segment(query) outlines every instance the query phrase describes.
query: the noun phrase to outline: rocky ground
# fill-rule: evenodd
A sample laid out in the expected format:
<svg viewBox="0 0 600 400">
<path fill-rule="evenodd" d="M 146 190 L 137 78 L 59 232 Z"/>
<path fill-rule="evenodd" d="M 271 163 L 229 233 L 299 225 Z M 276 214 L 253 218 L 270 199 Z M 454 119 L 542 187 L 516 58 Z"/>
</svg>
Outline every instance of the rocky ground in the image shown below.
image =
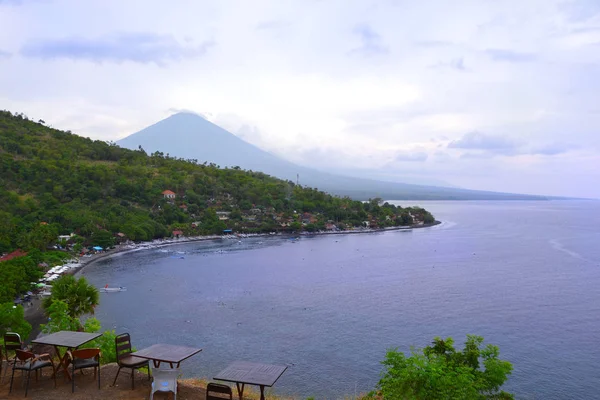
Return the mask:
<svg viewBox="0 0 600 400">
<path fill-rule="evenodd" d="M 149 398 L 151 385 L 147 375 L 136 372 L 135 379 L 135 390 L 131 389 L 129 370 L 122 369 L 116 385 L 112 386 L 118 367 L 116 364 L 108 364 L 101 367 L 101 387 L 99 391 L 92 370 L 86 370 L 84 375 L 77 371 L 75 380 L 76 384 L 75 393 L 71 393 L 71 382 L 66 380 L 61 373 L 57 379 L 57 385 L 55 389 L 50 369 L 46 368 L 44 373 L 37 382 L 32 374 L 27 398 L 25 395 L 25 380 L 21 380 L 20 372 L 15 373 L 12 393 L 9 396 L 9 390 L 11 371 L 9 370 L 0 385 L 0 399 L 18 399 L 57 400 L 67 399 L 74 400 L 100 400 L 108 399 L 131 400 L 144 400 Z M 195 379 L 184 379 L 178 381 L 178 387 L 177 400 L 205 399 L 205 394 L 206 381 Z M 155 399 L 173 399 L 172 393 L 155 393 Z M 254 399 L 258 398 L 254 392 L 246 399 Z M 234 388 L 234 398 L 237 398 L 237 393 Z M 1 374 L 4 375 L 5 363 Z"/>
</svg>

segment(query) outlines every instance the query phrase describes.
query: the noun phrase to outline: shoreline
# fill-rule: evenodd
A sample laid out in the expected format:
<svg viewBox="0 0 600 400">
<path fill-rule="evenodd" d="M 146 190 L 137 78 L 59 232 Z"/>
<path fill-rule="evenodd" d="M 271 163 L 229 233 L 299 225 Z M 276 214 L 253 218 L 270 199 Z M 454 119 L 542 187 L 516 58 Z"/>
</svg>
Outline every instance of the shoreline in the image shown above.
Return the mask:
<svg viewBox="0 0 600 400">
<path fill-rule="evenodd" d="M 180 244 L 211 240 L 223 239 L 225 235 L 207 235 L 205 236 L 198 236 L 182 237 L 175 239 L 160 239 L 132 244 L 118 245 L 113 249 L 88 257 L 83 257 L 79 258 L 79 265 L 68 272 L 75 275 L 81 272 L 86 267 L 90 266 L 99 261 L 120 254 L 163 247 Z M 346 231 L 332 231 L 309 233 L 279 233 L 273 236 L 270 233 L 248 234 L 244 237 L 268 237 L 272 236 L 279 237 L 285 237 L 337 235 L 378 233 L 392 231 L 408 231 L 415 229 L 428 228 L 442 224 L 442 222 L 437 220 L 430 224 L 425 224 L 409 226 L 403 226 L 375 229 L 369 229 Z"/>
<path fill-rule="evenodd" d="M 113 257 L 118 254 L 124 254 L 137 251 L 153 249 L 172 245 L 189 243 L 210 240 L 224 239 L 224 235 L 209 235 L 205 236 L 183 237 L 182 238 L 157 240 L 136 244 L 124 244 L 115 246 L 115 248 L 103 252 L 99 254 L 95 254 L 90 257 L 78 257 L 78 266 L 72 268 L 66 273 L 74 275 L 81 275 L 86 267 L 89 267 L 101 260 Z M 276 235 L 272 235 L 268 233 L 256 234 L 250 234 L 244 237 L 265 237 L 269 236 L 284 237 L 335 235 L 378 233 L 392 231 L 410 231 L 414 229 L 427 228 L 442 224 L 442 222 L 437 220 L 430 224 L 426 224 L 375 229 L 366 229 L 347 231 L 332 231 L 309 233 L 280 233 Z M 32 330 L 29 336 L 29 340 L 35 339 L 41 331 L 40 324 L 46 323 L 47 319 L 43 309 L 41 298 L 34 298 L 29 306 L 24 307 L 24 312 L 25 320 L 32 325 Z"/>
</svg>

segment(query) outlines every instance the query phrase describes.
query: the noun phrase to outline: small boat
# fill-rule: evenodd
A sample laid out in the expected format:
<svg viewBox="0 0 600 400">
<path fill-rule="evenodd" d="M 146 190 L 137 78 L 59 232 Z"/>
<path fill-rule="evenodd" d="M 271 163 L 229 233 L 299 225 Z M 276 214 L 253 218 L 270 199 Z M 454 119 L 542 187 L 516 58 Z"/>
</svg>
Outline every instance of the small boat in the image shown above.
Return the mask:
<svg viewBox="0 0 600 400">
<path fill-rule="evenodd" d="M 100 288 L 100 292 L 108 293 L 115 292 L 119 292 L 126 291 L 126 288 L 124 287 L 108 287 L 108 285 L 104 286 L 106 287 Z"/>
</svg>

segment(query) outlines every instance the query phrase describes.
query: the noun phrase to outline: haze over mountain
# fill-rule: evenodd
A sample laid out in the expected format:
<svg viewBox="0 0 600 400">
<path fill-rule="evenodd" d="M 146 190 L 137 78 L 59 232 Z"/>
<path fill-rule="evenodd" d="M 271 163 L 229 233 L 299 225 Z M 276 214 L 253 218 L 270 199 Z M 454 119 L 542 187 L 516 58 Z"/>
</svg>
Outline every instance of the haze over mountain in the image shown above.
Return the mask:
<svg viewBox="0 0 600 400">
<path fill-rule="evenodd" d="M 471 190 L 448 187 L 429 186 L 376 180 L 338 175 L 297 165 L 263 150 L 249 143 L 194 113 L 182 112 L 174 115 L 116 142 L 124 148 L 137 149 L 141 146 L 148 153 L 159 151 L 172 156 L 196 160 L 200 163 L 205 162 L 214 163 L 222 167 L 239 167 L 264 173 L 294 182 L 298 179 L 300 184 L 316 188 L 341 196 L 347 195 L 356 199 L 366 199 L 376 197 L 388 199 L 487 199 L 491 200 L 514 199 L 537 199 L 546 197 Z"/>
</svg>

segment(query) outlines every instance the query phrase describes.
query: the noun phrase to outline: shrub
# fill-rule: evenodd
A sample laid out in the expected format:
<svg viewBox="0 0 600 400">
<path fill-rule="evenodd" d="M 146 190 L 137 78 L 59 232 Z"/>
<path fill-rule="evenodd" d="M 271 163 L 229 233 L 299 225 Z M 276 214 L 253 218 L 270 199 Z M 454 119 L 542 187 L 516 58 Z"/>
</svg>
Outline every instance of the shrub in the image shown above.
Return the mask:
<svg viewBox="0 0 600 400">
<path fill-rule="evenodd" d="M 412 350 L 412 355 L 408 357 L 394 349 L 387 352 L 385 360 L 381 363 L 386 367 L 378 384 L 379 394 L 383 399 L 426 399 L 430 400 L 443 399 L 514 399 L 511 394 L 499 390 L 510 374 L 513 368 L 510 362 L 499 359 L 499 347 L 489 344 L 482 349 L 483 337 L 468 334 L 463 352 L 455 350 L 452 338 L 443 339 L 436 337 L 431 345 L 420 351 Z M 375 393 L 370 394 L 374 397 Z"/>
</svg>

